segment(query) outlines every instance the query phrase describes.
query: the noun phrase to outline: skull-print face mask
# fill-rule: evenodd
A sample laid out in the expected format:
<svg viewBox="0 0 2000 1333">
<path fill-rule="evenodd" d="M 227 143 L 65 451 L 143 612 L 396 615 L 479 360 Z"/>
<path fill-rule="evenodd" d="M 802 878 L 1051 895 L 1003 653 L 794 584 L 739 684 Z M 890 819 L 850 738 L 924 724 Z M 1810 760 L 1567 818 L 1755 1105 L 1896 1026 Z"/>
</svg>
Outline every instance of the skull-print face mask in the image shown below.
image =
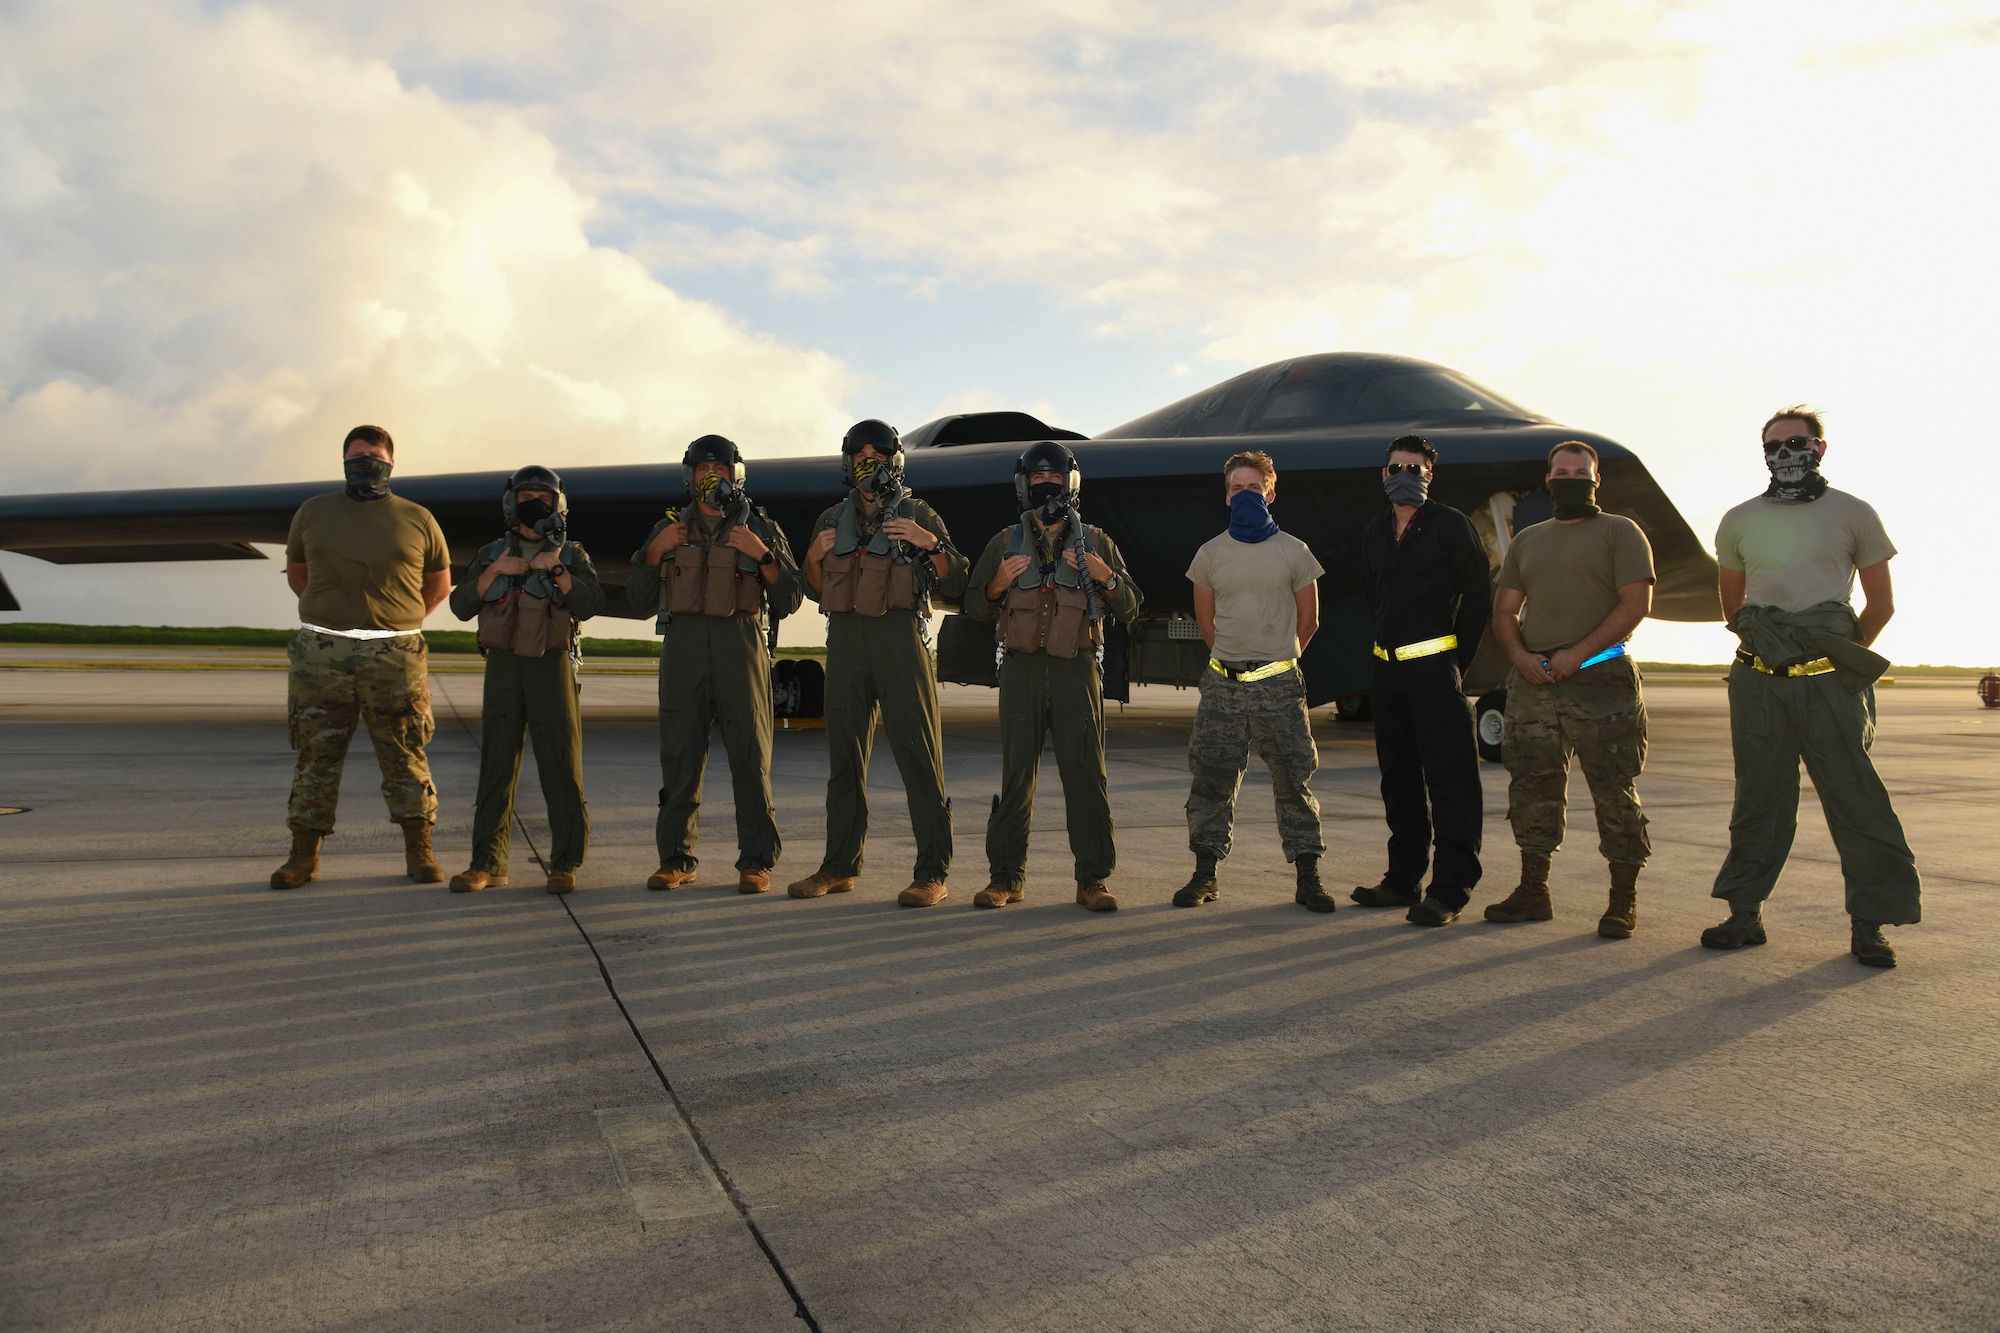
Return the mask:
<svg viewBox="0 0 2000 1333">
<path fill-rule="evenodd" d="M 1765 459 L 1773 479 L 1764 495 L 1778 504 L 1804 504 L 1818 499 L 1827 489 L 1827 482 L 1818 472 L 1823 444 L 1808 436 L 1796 436 L 1780 441 L 1765 443 Z"/>
</svg>

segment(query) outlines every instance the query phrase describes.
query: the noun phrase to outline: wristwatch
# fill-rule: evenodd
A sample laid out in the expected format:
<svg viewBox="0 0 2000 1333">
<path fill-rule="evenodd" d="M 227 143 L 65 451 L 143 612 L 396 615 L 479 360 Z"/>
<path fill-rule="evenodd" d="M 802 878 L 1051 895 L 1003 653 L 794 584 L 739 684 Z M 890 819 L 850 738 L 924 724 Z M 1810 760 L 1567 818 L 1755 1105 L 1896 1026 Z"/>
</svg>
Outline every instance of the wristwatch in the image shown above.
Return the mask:
<svg viewBox="0 0 2000 1333">
<path fill-rule="evenodd" d="M 759 557 L 757 562 L 760 566 L 778 563 L 777 562 L 774 554 L 768 548 L 765 553 Z"/>
</svg>

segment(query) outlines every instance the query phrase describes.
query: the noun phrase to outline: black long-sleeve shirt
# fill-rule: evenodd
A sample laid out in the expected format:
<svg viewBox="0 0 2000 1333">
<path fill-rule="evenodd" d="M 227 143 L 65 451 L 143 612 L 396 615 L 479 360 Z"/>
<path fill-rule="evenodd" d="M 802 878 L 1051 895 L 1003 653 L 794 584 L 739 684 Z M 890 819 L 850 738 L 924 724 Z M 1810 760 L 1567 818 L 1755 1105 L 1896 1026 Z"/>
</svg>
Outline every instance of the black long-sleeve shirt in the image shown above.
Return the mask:
<svg viewBox="0 0 2000 1333">
<path fill-rule="evenodd" d="M 1395 538 L 1393 509 L 1371 521 L 1363 536 L 1363 593 L 1374 620 L 1376 644 L 1389 650 L 1449 634 L 1457 635 L 1456 659 L 1462 672 L 1470 666 L 1491 616 L 1492 587 L 1489 559 L 1477 531 L 1464 513 L 1429 500 L 1412 517 L 1399 543 Z"/>
</svg>

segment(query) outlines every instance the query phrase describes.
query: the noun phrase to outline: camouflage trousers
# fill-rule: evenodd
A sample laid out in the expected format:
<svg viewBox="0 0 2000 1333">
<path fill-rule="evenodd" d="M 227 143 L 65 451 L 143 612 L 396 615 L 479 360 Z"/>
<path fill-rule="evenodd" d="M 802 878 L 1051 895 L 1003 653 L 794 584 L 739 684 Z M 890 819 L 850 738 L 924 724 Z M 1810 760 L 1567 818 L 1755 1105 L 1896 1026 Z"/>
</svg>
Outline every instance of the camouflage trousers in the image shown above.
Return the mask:
<svg viewBox="0 0 2000 1333">
<path fill-rule="evenodd" d="M 1319 804 L 1309 785 L 1318 763 L 1306 709 L 1303 679 L 1297 670 L 1251 683 L 1232 681 L 1205 667 L 1200 686 L 1200 700 L 1187 752 L 1192 784 L 1186 808 L 1191 851 L 1220 860 L 1232 849 L 1234 807 L 1253 740 L 1272 777 L 1280 839 L 1288 863 L 1303 855 L 1323 855 Z"/>
<path fill-rule="evenodd" d="M 1594 800 L 1601 853 L 1612 864 L 1644 865 L 1651 849 L 1635 784 L 1647 752 L 1647 720 L 1637 668 L 1627 656 L 1584 670 L 1563 683 L 1531 684 L 1514 672 L 1508 683 L 1502 758 L 1510 775 L 1508 813 L 1519 848 L 1553 855 L 1564 839 L 1570 757 L 1574 754 Z"/>
<path fill-rule="evenodd" d="M 334 827 L 344 760 L 357 727 L 366 725 L 382 774 L 382 789 L 392 821 L 436 820 L 437 800 L 424 749 L 435 731 L 427 675 L 427 647 L 419 632 L 393 639 L 350 639 L 302 629 L 289 644 L 288 739 L 297 756 L 286 823 L 293 828 L 330 832 Z"/>
</svg>

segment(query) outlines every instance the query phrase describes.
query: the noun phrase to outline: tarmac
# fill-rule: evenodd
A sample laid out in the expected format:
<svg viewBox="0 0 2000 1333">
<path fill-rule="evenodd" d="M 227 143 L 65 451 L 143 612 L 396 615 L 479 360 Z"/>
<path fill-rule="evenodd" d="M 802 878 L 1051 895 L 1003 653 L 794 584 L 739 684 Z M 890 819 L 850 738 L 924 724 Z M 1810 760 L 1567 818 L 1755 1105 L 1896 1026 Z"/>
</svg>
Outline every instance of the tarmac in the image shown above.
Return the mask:
<svg viewBox="0 0 2000 1333">
<path fill-rule="evenodd" d="M 2000 720 L 1965 689 L 1882 690 L 1877 754 L 1925 873 L 1926 922 L 1890 933 L 1903 965 L 1865 970 L 1849 957 L 1837 859 L 1808 794 L 1795 856 L 1767 912 L 1770 945 L 1730 954 L 1699 949 L 1732 794 L 1724 692 L 1685 684 L 1650 689 L 1653 752 L 1642 786 L 1654 845 L 1635 939 L 1598 939 L 1605 880 L 1586 816 L 1556 866 L 1557 920 L 1501 927 L 1477 919 L 1514 882 L 1503 773 L 1486 767 L 1488 873 L 1463 921 L 1434 931 L 1344 901 L 1381 872 L 1383 835 L 1369 728 L 1316 716 L 1334 916 L 1293 906 L 1264 770 L 1252 761 L 1220 902 L 1190 911 L 1167 905 L 1189 870 L 1182 815 L 1193 695 L 1151 688 L 1109 720 L 1120 912 L 1075 907 L 1053 762 L 1045 764 L 1025 903 L 973 911 L 999 757 L 991 690 L 946 687 L 946 755 L 959 835 L 950 899 L 928 911 L 896 907 L 913 852 L 893 762 L 877 747 L 869 865 L 855 894 L 812 901 L 735 893 L 726 759 L 715 750 L 697 887 L 648 894 L 658 769 L 649 678 L 585 680 L 592 853 L 575 896 L 546 895 L 531 853 L 546 837 L 527 765 L 512 887 L 471 897 L 408 882 L 363 741 L 318 883 L 288 894 L 263 887 L 284 852 L 283 676 L 273 671 L 0 671 L 0 808 L 0 942 L 0 1328 L 29 1329 L 1290 1330 L 1294 1329 L 2000 1329 L 2000 923 Z M 464 866 L 476 759 L 478 679 L 440 673 L 435 766 L 446 870 Z M 781 883 L 814 869 L 823 835 L 824 734 L 776 737 Z"/>
</svg>

